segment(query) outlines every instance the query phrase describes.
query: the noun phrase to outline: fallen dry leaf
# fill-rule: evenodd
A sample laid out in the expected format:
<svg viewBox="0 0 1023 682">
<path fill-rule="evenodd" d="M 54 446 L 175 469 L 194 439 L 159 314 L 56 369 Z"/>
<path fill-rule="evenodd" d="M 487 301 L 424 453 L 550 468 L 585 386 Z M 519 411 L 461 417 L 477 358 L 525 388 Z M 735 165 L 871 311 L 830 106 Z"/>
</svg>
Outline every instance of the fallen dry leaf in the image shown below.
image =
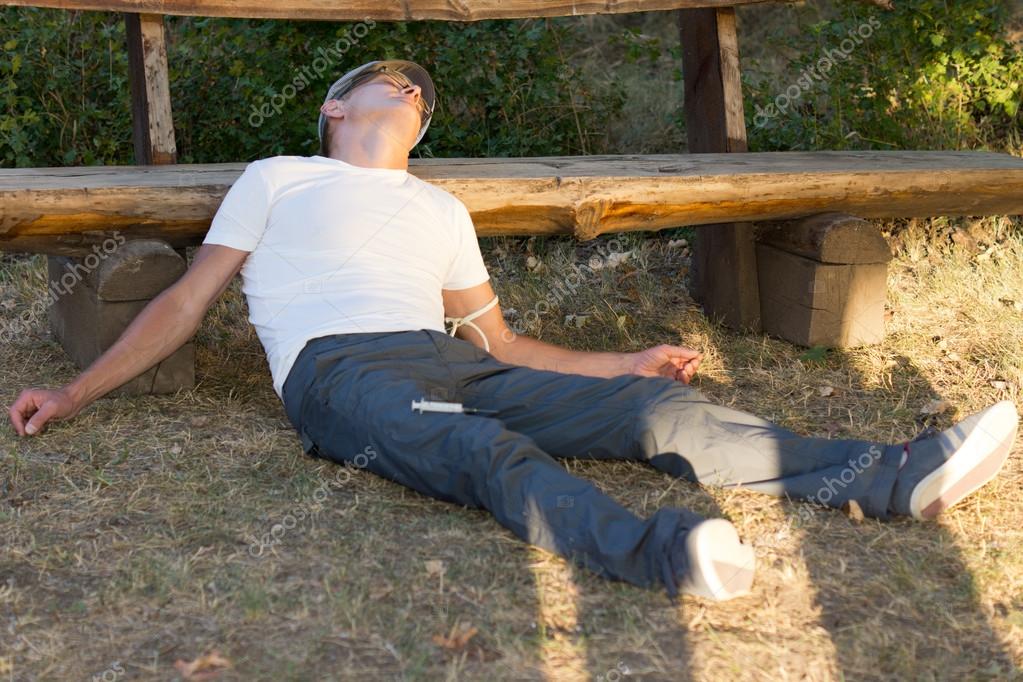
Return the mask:
<svg viewBox="0 0 1023 682">
<path fill-rule="evenodd" d="M 920 414 L 929 415 L 934 415 L 942 413 L 950 409 L 953 406 L 948 401 L 939 399 L 933 399 L 921 408 Z"/>
<path fill-rule="evenodd" d="M 997 245 L 991 245 L 986 248 L 984 252 L 977 254 L 975 257 L 977 261 L 985 261 L 989 259 L 993 254 L 997 255 Z"/>
<path fill-rule="evenodd" d="M 227 669 L 232 667 L 231 661 L 220 655 L 219 650 L 215 649 L 201 656 L 191 662 L 186 662 L 180 659 L 175 661 L 174 666 L 184 679 L 201 681 L 214 679 Z"/>
<path fill-rule="evenodd" d="M 979 247 L 977 240 L 965 230 L 957 229 L 950 235 L 953 242 L 960 246 L 975 252 Z"/>
<path fill-rule="evenodd" d="M 840 422 L 833 420 L 828 420 L 823 425 L 824 430 L 828 433 L 829 438 L 836 434 L 848 432 L 848 426 Z"/>
<path fill-rule="evenodd" d="M 383 598 L 392 593 L 394 589 L 393 585 L 386 583 L 382 583 L 382 584 L 371 587 L 369 592 L 370 596 L 373 600 L 378 600 Z"/>
<path fill-rule="evenodd" d="M 446 570 L 443 560 L 429 560 L 425 562 L 425 566 L 428 576 L 438 576 L 439 582 L 438 589 L 439 593 L 444 591 L 444 577 Z"/>
<path fill-rule="evenodd" d="M 865 520 L 865 515 L 859 504 L 854 500 L 850 500 L 842 505 L 841 510 L 852 522 L 859 524 Z"/>
<path fill-rule="evenodd" d="M 588 263 L 590 269 L 595 271 L 607 268 L 613 269 L 619 266 L 627 260 L 632 255 L 634 250 L 622 252 L 616 252 L 608 254 L 607 258 L 603 259 L 599 256 L 595 255 L 591 257 Z"/>
<path fill-rule="evenodd" d="M 464 649 L 469 642 L 478 632 L 477 628 L 468 623 L 463 624 L 459 622 L 452 626 L 450 633 L 446 636 L 442 635 L 433 635 L 433 642 L 444 649 L 451 651 L 460 651 Z"/>
<path fill-rule="evenodd" d="M 567 314 L 564 319 L 564 323 L 566 326 L 573 325 L 577 328 L 582 328 L 589 319 L 588 315 Z"/>
</svg>

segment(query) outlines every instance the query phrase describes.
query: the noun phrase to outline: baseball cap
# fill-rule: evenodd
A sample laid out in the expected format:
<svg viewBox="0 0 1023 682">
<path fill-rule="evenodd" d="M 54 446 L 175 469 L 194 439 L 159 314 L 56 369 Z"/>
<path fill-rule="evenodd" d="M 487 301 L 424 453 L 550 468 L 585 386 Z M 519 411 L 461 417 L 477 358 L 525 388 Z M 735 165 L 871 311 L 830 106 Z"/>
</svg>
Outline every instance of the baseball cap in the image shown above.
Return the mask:
<svg viewBox="0 0 1023 682">
<path fill-rule="evenodd" d="M 395 73 L 421 88 L 421 97 L 426 106 L 421 114 L 422 121 L 420 131 L 413 147 L 422 139 L 431 121 L 436 99 L 435 87 L 429 74 L 424 68 L 413 62 L 404 60 L 378 60 L 367 63 L 348 72 L 333 83 L 328 90 L 324 102 L 341 98 L 355 87 L 378 73 L 386 72 Z M 318 135 L 321 142 L 326 129 L 327 118 L 321 111 L 319 116 Z"/>
</svg>

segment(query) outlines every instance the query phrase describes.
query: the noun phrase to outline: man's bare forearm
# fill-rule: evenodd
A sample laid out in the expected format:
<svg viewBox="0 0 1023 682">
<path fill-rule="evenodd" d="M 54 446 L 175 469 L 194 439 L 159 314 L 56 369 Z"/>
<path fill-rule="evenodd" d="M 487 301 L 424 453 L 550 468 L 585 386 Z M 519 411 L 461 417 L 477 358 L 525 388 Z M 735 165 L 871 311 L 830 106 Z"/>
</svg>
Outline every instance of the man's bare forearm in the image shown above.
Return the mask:
<svg viewBox="0 0 1023 682">
<path fill-rule="evenodd" d="M 503 362 L 545 370 L 608 378 L 630 373 L 631 369 L 628 360 L 630 354 L 613 352 L 595 352 L 577 351 L 546 343 L 533 338 L 516 334 L 510 341 L 500 341 L 491 351 L 493 355 Z"/>
<path fill-rule="evenodd" d="M 110 391 L 139 375 L 170 355 L 192 337 L 202 320 L 173 289 L 168 289 L 151 301 L 133 320 L 113 345 L 63 389 L 71 398 L 79 410 Z"/>
</svg>

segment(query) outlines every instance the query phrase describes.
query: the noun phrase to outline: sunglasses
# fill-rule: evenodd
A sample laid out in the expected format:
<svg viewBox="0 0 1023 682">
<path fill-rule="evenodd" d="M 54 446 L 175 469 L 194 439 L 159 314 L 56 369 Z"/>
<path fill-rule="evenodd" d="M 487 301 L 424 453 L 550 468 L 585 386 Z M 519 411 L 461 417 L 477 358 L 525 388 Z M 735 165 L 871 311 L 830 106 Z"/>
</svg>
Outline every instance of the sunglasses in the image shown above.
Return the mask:
<svg viewBox="0 0 1023 682">
<path fill-rule="evenodd" d="M 380 75 L 387 77 L 393 84 L 397 85 L 400 89 L 404 90 L 417 85 L 402 73 L 384 65 L 377 68 L 368 70 L 352 79 L 347 91 L 350 92 L 355 88 L 372 80 Z M 419 97 L 417 102 L 419 107 L 423 112 L 424 119 L 433 115 L 433 109 L 429 104 L 424 97 Z"/>
</svg>

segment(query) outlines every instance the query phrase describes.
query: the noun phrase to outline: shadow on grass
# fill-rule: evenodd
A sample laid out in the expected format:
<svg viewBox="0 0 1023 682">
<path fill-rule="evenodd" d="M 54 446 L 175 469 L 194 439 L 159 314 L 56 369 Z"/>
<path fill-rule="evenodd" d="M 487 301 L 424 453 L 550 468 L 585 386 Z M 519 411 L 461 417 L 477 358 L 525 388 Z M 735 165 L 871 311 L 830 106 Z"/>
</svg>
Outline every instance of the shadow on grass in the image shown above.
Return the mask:
<svg viewBox="0 0 1023 682">
<path fill-rule="evenodd" d="M 804 525 L 803 553 L 816 591 L 821 625 L 829 631 L 837 653 L 838 664 L 846 680 L 873 676 L 919 678 L 928 673 L 944 679 L 1015 679 L 1020 672 L 980 606 L 977 585 L 956 538 L 945 521 L 919 522 L 902 516 L 885 523 L 869 519 L 858 525 L 836 510 L 814 511 L 807 523 L 794 502 L 784 505 L 792 523 Z M 921 406 L 940 395 L 908 357 L 898 355 L 893 375 L 894 394 L 883 390 L 864 389 L 865 381 L 850 369 L 854 396 L 844 405 L 855 414 L 858 405 L 886 406 L 894 443 L 910 440 L 930 424 L 941 431 L 969 414 L 944 414 L 933 425 L 919 420 Z M 883 439 L 889 434 L 877 433 L 868 434 L 863 427 L 845 437 Z M 830 351 L 847 369 L 855 366 L 841 350 Z M 835 570 L 840 561 L 845 570 Z"/>
<path fill-rule="evenodd" d="M 642 588 L 618 581 L 609 581 L 575 564 L 567 563 L 567 581 L 577 590 L 571 605 L 572 619 L 578 630 L 574 666 L 583 679 L 605 682 L 621 682 L 628 679 L 669 680 L 681 682 L 696 679 L 692 664 L 693 649 L 686 621 L 696 615 L 689 602 L 671 603 L 662 584 Z M 685 508 L 710 518 L 723 516 L 722 510 L 707 492 L 680 479 L 673 483 L 670 476 L 637 461 L 562 458 L 577 475 L 594 481 L 599 487 L 644 519 L 664 507 Z M 542 613 L 546 608 L 541 578 L 537 575 L 538 610 Z M 560 670 L 550 670 L 550 679 L 558 679 Z"/>
<path fill-rule="evenodd" d="M 1020 672 L 979 603 L 978 589 L 955 535 L 941 522 L 917 522 L 905 517 L 894 517 L 888 523 L 869 518 L 859 522 L 839 510 L 799 501 L 781 501 L 789 529 L 802 538 L 800 548 L 814 589 L 820 624 L 830 635 L 840 679 L 917 679 L 931 675 L 941 679 L 1014 679 Z M 831 401 L 829 409 L 848 413 L 849 424 L 826 418 L 792 430 L 807 436 L 846 438 L 895 443 L 911 440 L 925 427 L 918 409 L 939 394 L 908 357 L 896 356 L 892 382 L 895 390 L 865 389 L 865 377 L 857 373 L 848 353 L 832 348 L 826 367 L 849 372 L 849 389 L 837 388 L 834 396 L 819 400 Z M 934 427 L 942 430 L 968 415 L 964 412 L 954 420 L 947 414 Z M 799 378 L 805 382 L 822 381 L 811 372 Z M 725 364 L 739 365 L 722 349 Z"/>
</svg>

